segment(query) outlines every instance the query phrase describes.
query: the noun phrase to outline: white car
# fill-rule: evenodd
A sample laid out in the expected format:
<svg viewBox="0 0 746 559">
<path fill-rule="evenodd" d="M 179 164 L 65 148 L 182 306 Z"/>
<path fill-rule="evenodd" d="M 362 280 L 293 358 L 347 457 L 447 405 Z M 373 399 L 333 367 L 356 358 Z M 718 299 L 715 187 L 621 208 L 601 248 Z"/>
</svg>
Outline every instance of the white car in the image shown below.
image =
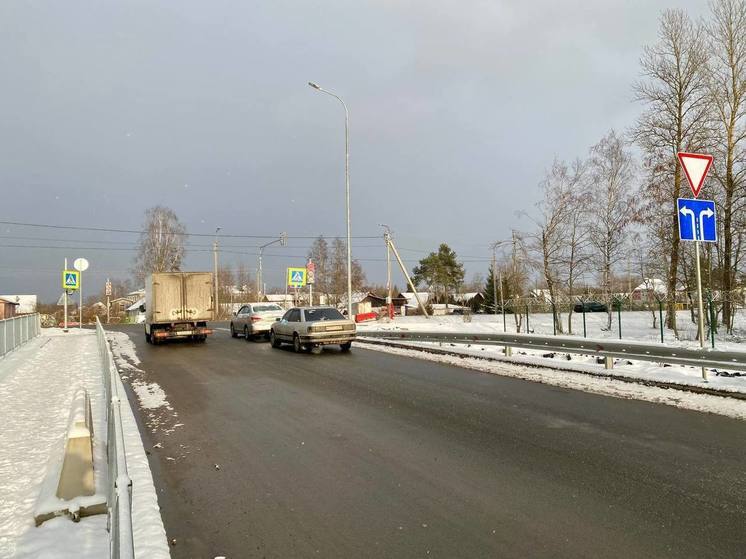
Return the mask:
<svg viewBox="0 0 746 559">
<path fill-rule="evenodd" d="M 273 348 L 278 348 L 283 342 L 292 343 L 295 351 L 300 352 L 306 349 L 319 348 L 324 345 L 338 344 L 344 352 L 350 351 L 356 332 L 356 326 L 354 321 L 346 319 L 335 307 L 300 307 L 292 308 L 285 313 L 282 319 L 272 325 L 270 331 L 270 342 Z"/>
<path fill-rule="evenodd" d="M 230 331 L 233 338 L 243 335 L 247 342 L 258 336 L 268 336 L 272 324 L 282 317 L 285 312 L 283 308 L 274 303 L 250 303 L 241 307 L 234 315 L 230 323 Z"/>
</svg>

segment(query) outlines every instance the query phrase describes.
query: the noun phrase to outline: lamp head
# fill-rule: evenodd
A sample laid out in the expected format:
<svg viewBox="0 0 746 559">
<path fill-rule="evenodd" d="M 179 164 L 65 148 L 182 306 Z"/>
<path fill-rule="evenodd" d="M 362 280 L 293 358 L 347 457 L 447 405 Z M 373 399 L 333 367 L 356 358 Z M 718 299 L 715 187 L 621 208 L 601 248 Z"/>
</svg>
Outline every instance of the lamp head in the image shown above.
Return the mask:
<svg viewBox="0 0 746 559">
<path fill-rule="evenodd" d="M 315 89 L 320 90 L 321 88 L 319 85 L 313 82 L 309 81 L 308 84 L 310 86 Z"/>
</svg>

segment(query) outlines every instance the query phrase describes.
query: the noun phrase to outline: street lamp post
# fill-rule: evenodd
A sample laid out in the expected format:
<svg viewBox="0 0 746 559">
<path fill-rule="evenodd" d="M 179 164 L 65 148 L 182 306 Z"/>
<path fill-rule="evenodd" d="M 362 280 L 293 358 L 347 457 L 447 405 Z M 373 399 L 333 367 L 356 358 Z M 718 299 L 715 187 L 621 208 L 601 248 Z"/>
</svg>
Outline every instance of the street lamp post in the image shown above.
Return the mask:
<svg viewBox="0 0 746 559">
<path fill-rule="evenodd" d="M 214 290 L 215 312 L 215 320 L 219 319 L 220 312 L 219 301 L 218 259 L 218 234 L 221 228 L 217 226 L 215 233 L 214 241 L 213 246 L 214 268 Z"/>
<path fill-rule="evenodd" d="M 287 233 L 283 232 L 278 239 L 269 242 L 263 245 L 259 246 L 258 268 L 257 273 L 257 297 L 258 301 L 261 298 L 263 281 L 263 264 L 262 260 L 264 248 L 279 242 L 282 246 L 286 246 L 287 242 Z"/>
<path fill-rule="evenodd" d="M 314 82 L 308 82 L 309 86 L 319 91 L 327 94 L 337 99 L 343 106 L 345 113 L 345 177 L 346 209 L 347 243 L 347 306 L 348 318 L 352 319 L 352 298 L 351 235 L 350 202 L 349 162 L 349 112 L 347 106 L 339 96 L 329 91 L 324 89 Z"/>
</svg>

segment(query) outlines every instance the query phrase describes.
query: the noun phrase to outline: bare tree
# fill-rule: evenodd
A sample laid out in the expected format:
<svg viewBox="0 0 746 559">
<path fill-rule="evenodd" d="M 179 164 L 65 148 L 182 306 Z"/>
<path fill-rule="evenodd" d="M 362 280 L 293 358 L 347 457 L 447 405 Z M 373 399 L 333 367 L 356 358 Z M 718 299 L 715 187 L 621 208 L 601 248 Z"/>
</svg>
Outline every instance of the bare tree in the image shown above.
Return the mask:
<svg viewBox="0 0 746 559">
<path fill-rule="evenodd" d="M 308 259 L 312 260 L 315 265 L 314 290 L 319 295 L 324 294 L 328 299 L 331 289 L 331 273 L 328 243 L 323 236 L 319 236 L 312 244 L 307 255 Z"/>
<path fill-rule="evenodd" d="M 250 301 L 254 298 L 253 287 L 254 284 L 251 277 L 251 274 L 248 267 L 243 262 L 238 265 L 235 274 L 235 281 L 238 288 L 241 291 L 244 302 Z"/>
<path fill-rule="evenodd" d="M 576 160 L 568 171 L 567 178 L 567 187 L 570 192 L 569 202 L 571 209 L 567 212 L 565 228 L 565 248 L 561 257 L 560 268 L 564 270 L 563 283 L 566 294 L 570 302 L 568 309 L 567 323 L 568 333 L 572 334 L 572 320 L 574 307 L 573 300 L 576 290 L 576 284 L 583 276 L 587 270 L 590 260 L 589 243 L 590 245 L 587 207 L 589 206 L 589 196 L 588 189 L 583 186 L 586 175 L 586 164 L 580 160 Z"/>
<path fill-rule="evenodd" d="M 332 244 L 331 256 L 328 267 L 329 273 L 329 286 L 336 303 L 345 298 L 347 291 L 347 261 L 346 244 L 341 238 L 335 238 Z M 352 261 L 351 280 L 353 293 L 358 290 L 366 283 L 366 278 L 359 261 L 355 259 Z"/>
<path fill-rule="evenodd" d="M 722 288 L 728 294 L 733 290 L 736 273 L 736 263 L 734 259 L 735 243 L 740 237 L 734 233 L 734 216 L 744 210 L 744 188 L 746 169 L 744 165 L 744 141 L 746 134 L 744 127 L 744 115 L 746 107 L 746 3 L 742 0 L 717 0 L 711 4 L 712 19 L 706 27 L 710 50 L 712 54 L 709 63 L 710 106 L 713 107 L 715 164 L 713 168 L 713 174 L 721 188 L 717 199 L 722 230 L 720 266 L 722 277 Z M 723 322 L 728 330 L 732 332 L 733 308 L 730 299 L 727 295 L 722 304 Z"/>
<path fill-rule="evenodd" d="M 625 244 L 624 233 L 636 217 L 636 190 L 633 186 L 634 177 L 632 156 L 626 148 L 624 141 L 613 130 L 597 144 L 591 148 L 589 160 L 588 211 L 592 217 L 589 222 L 590 239 L 599 259 L 602 289 L 608 306 L 607 321 L 607 329 L 611 329 L 612 313 L 612 273 L 614 265 L 622 257 Z"/>
<path fill-rule="evenodd" d="M 579 214 L 578 208 L 574 206 L 576 191 L 580 186 L 580 180 L 582 176 L 582 164 L 576 163 L 572 169 L 565 163 L 556 159 L 541 184 L 543 195 L 542 200 L 537 205 L 538 217 L 532 219 L 538 228 L 537 232 L 527 236 L 530 240 L 529 249 L 538 256 L 543 278 L 546 284 L 550 301 L 554 308 L 553 317 L 556 331 L 562 334 L 561 308 L 558 304 L 567 262 L 568 234 L 575 219 L 572 217 Z"/>
<path fill-rule="evenodd" d="M 156 206 L 146 210 L 144 227 L 139 240 L 134 271 L 138 282 L 142 282 L 145 276 L 155 272 L 179 271 L 185 255 L 185 248 L 186 228 L 181 224 L 173 210 L 162 206 Z"/>
<path fill-rule="evenodd" d="M 658 204 L 657 209 L 664 214 L 669 223 L 671 233 L 678 230 L 676 199 L 681 196 L 682 176 L 676 153 L 680 151 L 695 151 L 706 142 L 707 128 L 707 100 L 709 93 L 706 70 L 707 52 L 704 33 L 701 27 L 693 23 L 682 10 L 666 10 L 661 17 L 658 43 L 652 46 L 645 47 L 641 61 L 643 80 L 634 86 L 636 99 L 647 106 L 632 132 L 632 136 L 645 153 L 651 175 L 650 188 L 663 188 L 662 192 L 648 197 L 648 204 Z M 676 328 L 675 302 L 672 296 L 676 291 L 678 279 L 679 239 L 677 234 L 668 234 L 662 241 L 668 241 L 669 251 L 667 286 L 668 299 L 666 323 L 669 328 Z"/>
</svg>

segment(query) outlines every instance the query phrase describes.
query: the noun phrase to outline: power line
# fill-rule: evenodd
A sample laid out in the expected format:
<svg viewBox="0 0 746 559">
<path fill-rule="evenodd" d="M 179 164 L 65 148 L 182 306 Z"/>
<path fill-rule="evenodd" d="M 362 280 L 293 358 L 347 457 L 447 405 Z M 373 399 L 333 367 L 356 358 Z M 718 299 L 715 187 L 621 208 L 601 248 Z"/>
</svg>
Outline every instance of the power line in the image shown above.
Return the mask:
<svg viewBox="0 0 746 559">
<path fill-rule="evenodd" d="M 0 224 L 18 226 L 44 228 L 63 230 L 74 230 L 133 234 L 142 234 L 147 232 L 141 230 L 121 229 L 95 227 L 73 226 L 32 223 L 8 221 L 0 221 Z M 239 238 L 262 239 L 274 239 L 278 235 L 251 235 L 219 234 L 218 238 Z M 342 238 L 342 235 L 329 236 L 323 235 L 316 235 L 312 236 L 288 236 L 289 239 L 316 239 L 320 236 L 327 238 Z M 174 233 L 185 236 L 214 238 L 216 233 Z M 373 236 L 353 236 L 354 239 L 378 239 L 381 235 Z"/>
</svg>

